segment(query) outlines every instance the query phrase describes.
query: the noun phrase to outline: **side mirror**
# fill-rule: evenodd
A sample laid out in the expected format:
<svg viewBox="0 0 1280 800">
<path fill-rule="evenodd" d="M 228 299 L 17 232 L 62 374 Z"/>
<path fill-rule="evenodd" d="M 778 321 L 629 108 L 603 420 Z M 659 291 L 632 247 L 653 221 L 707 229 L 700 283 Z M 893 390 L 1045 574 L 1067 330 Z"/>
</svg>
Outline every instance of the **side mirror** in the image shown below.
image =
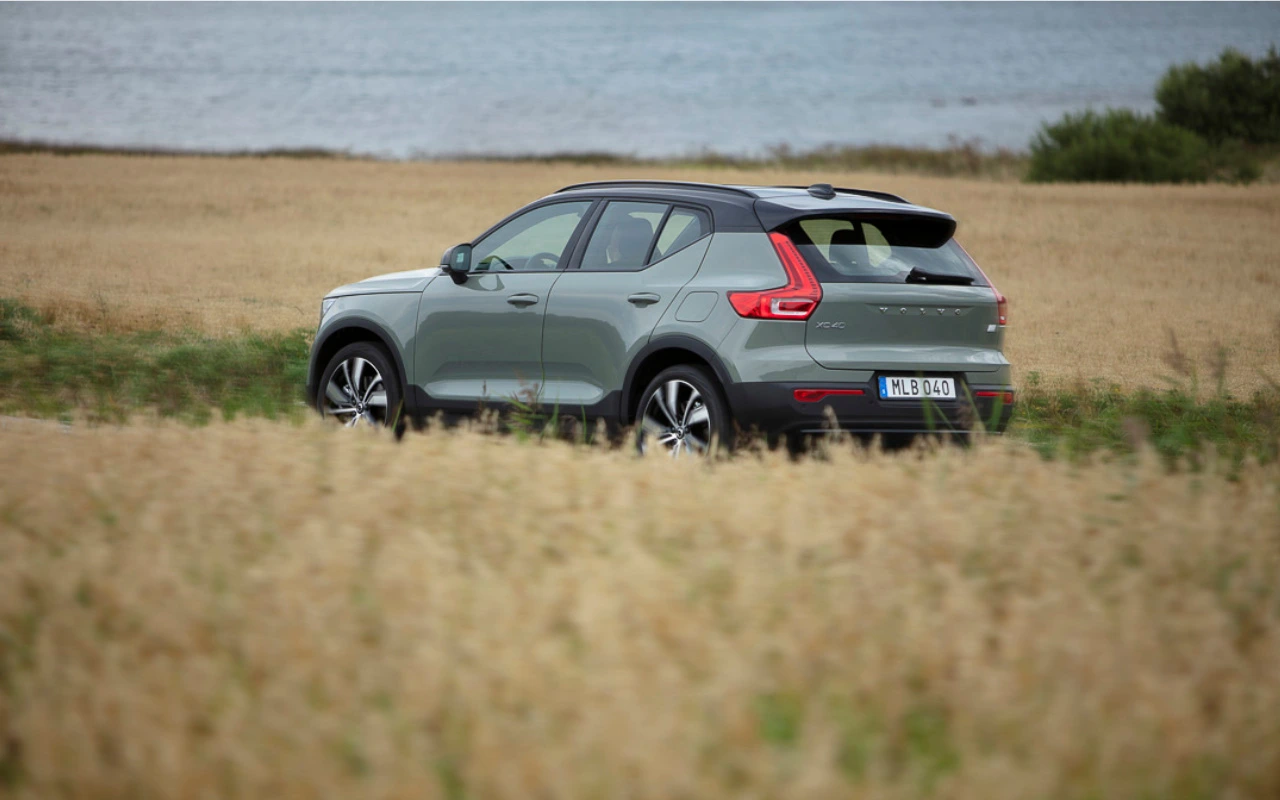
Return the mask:
<svg viewBox="0 0 1280 800">
<path fill-rule="evenodd" d="M 441 265 L 446 271 L 463 276 L 467 275 L 471 269 L 472 245 L 468 243 L 456 245 L 445 251 L 442 257 Z"/>
</svg>

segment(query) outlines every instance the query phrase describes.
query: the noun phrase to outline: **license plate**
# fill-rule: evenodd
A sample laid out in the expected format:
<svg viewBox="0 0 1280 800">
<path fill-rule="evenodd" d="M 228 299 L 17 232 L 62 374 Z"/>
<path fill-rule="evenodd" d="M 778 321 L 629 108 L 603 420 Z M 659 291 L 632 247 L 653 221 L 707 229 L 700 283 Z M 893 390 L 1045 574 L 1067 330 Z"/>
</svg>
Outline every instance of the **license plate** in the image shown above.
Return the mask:
<svg viewBox="0 0 1280 800">
<path fill-rule="evenodd" d="M 955 378 L 932 377 L 882 376 L 879 379 L 880 395 L 881 399 L 920 399 L 924 398 L 956 400 Z"/>
</svg>

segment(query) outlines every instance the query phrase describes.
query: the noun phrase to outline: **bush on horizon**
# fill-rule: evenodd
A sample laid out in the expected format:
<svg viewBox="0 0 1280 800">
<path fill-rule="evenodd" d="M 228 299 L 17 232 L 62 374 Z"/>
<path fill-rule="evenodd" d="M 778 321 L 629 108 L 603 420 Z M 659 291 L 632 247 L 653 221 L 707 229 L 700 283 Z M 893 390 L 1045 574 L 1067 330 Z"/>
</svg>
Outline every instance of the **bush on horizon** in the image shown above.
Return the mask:
<svg viewBox="0 0 1280 800">
<path fill-rule="evenodd" d="M 1255 60 L 1233 48 L 1226 49 L 1216 60 L 1205 65 L 1190 63 L 1172 66 L 1158 84 L 1155 95 L 1160 120 L 1193 132 L 1214 144 L 1235 141 L 1250 145 L 1280 144 L 1280 53 L 1273 44 L 1265 56 Z"/>
<path fill-rule="evenodd" d="M 1178 183 L 1207 181 L 1211 173 L 1211 153 L 1207 142 L 1192 132 L 1128 109 L 1108 109 L 1103 112 L 1088 111 L 1066 114 L 1058 123 L 1045 123 L 1031 143 L 1031 160 L 1027 180 L 1034 182 L 1074 181 L 1079 182 L 1110 182 Z"/>
</svg>

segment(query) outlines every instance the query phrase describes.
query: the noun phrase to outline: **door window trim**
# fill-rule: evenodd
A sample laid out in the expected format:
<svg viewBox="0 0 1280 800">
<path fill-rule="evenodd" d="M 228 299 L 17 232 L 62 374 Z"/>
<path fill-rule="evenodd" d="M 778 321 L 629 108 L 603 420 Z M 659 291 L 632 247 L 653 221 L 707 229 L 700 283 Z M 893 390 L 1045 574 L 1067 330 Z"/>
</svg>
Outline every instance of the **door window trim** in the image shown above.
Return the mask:
<svg viewBox="0 0 1280 800">
<path fill-rule="evenodd" d="M 575 246 L 572 257 L 564 269 L 595 273 L 616 273 L 623 274 L 641 272 L 698 242 L 714 233 L 714 217 L 710 209 L 703 205 L 681 199 L 657 198 L 650 196 L 613 195 L 595 199 L 595 205 L 585 217 L 588 223 L 588 228 L 575 232 Z M 655 204 L 665 204 L 667 208 L 655 232 L 647 253 L 645 263 L 640 267 L 632 269 L 583 269 L 581 263 L 591 236 L 604 212 L 610 202 L 641 202 Z M 681 208 L 696 211 L 705 214 L 708 227 L 707 233 L 676 251 L 667 254 L 657 261 L 653 261 L 653 254 L 667 220 L 674 211 Z"/>
<path fill-rule="evenodd" d="M 517 210 L 493 225 L 471 242 L 473 248 L 505 225 L 526 214 L 548 206 L 559 205 L 577 204 L 585 201 L 589 203 L 573 233 L 568 240 L 555 268 L 549 269 L 514 270 L 513 273 L 535 274 L 540 273 L 560 272 L 566 270 L 577 254 L 576 249 L 587 224 L 593 221 L 602 204 L 599 198 L 580 198 L 560 199 L 530 204 Z M 488 273 L 477 272 L 476 275 Z"/>
<path fill-rule="evenodd" d="M 654 232 L 643 262 L 641 269 L 646 268 L 653 263 L 652 261 L 655 249 L 667 222 L 676 207 L 674 204 L 669 204 Z"/>
<path fill-rule="evenodd" d="M 662 261 L 684 250 L 711 235 L 714 231 L 713 218 L 709 210 L 703 207 L 684 203 L 672 204 L 662 222 L 664 228 L 668 218 L 678 210 L 692 211 L 706 215 L 707 232 L 678 249 L 665 254 L 657 261 L 652 261 L 653 253 L 663 233 L 663 228 L 660 228 L 654 238 L 651 249 L 646 262 L 646 268 Z"/>
</svg>

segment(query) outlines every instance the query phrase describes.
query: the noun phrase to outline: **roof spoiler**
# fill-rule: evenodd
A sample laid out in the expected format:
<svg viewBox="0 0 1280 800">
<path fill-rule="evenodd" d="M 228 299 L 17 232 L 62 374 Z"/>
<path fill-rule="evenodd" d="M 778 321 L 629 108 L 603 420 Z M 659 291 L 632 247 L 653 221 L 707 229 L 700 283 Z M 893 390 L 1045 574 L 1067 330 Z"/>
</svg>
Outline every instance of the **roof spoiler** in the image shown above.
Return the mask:
<svg viewBox="0 0 1280 800">
<path fill-rule="evenodd" d="M 762 199 L 755 204 L 755 212 L 765 231 L 775 231 L 795 221 L 812 218 L 833 217 L 850 218 L 874 222 L 878 220 L 896 227 L 901 245 L 931 248 L 941 246 L 953 236 L 957 226 L 956 220 L 950 215 L 936 210 L 916 207 L 863 209 L 841 209 L 838 203 L 830 207 L 809 202 L 799 206 Z"/>
<path fill-rule="evenodd" d="M 854 188 L 834 187 L 828 184 L 815 184 L 811 186 L 785 185 L 776 186 L 773 188 L 803 189 L 813 196 L 823 199 L 829 199 L 840 193 L 861 196 L 902 204 L 910 204 L 910 202 L 901 196 L 886 192 Z"/>
</svg>

